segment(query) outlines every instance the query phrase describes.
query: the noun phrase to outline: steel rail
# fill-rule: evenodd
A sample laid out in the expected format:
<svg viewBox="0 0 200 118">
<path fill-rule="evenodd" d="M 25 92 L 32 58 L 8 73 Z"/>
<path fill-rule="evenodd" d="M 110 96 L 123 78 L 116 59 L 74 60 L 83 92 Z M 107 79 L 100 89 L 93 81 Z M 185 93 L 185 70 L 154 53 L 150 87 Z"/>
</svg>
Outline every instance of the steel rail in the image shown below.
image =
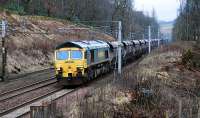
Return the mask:
<svg viewBox="0 0 200 118">
<path fill-rule="evenodd" d="M 50 70 L 54 68 L 47 68 L 45 69 L 44 69 L 36 71 L 30 72 L 19 74 L 15 75 L 17 74 L 11 74 L 8 76 L 8 80 L 14 81 L 12 80 L 18 80 L 26 77 L 32 75 L 37 74 L 41 75 L 39 74 L 45 74 L 42 72 L 49 73 L 45 71 Z"/>
<path fill-rule="evenodd" d="M 6 94 L 6 96 L 8 96 L 8 97 L 0 96 L 0 102 L 2 102 L 13 98 L 44 87 L 49 86 L 49 85 L 56 83 L 56 80 L 51 80 L 51 79 L 49 79 L 47 81 L 44 82 L 50 82 L 50 83 L 47 83 L 47 84 L 43 83 L 40 82 L 39 84 L 42 84 L 42 85 L 40 85 L 38 87 L 34 87 L 34 86 L 37 86 L 38 84 L 35 84 L 35 85 L 29 87 L 27 87 L 23 89 L 24 88 L 20 89 L 22 92 L 19 92 L 19 90 L 15 91 Z M 20 93 L 14 94 L 14 92 L 19 92 Z M 7 94 L 11 94 L 10 96 L 8 95 Z M 27 88 L 27 89 L 29 89 L 29 90 L 25 90 Z M 33 87 L 32 89 L 31 87 Z M 30 90 L 29 88 L 31 88 Z M 53 81 L 51 82 L 51 81 Z M 13 95 L 12 94 L 13 93 Z M 2 99 L 1 99 L 2 98 Z"/>
<path fill-rule="evenodd" d="M 21 104 L 15 106 L 11 108 L 9 108 L 9 109 L 2 112 L 0 112 L 0 117 L 1 117 L 12 112 L 13 111 L 18 109 L 24 106 L 32 103 L 38 100 L 48 96 L 52 94 L 61 90 L 63 89 L 59 88 L 57 89 L 52 91 L 37 97 L 30 100 Z"/>
<path fill-rule="evenodd" d="M 20 90 L 23 89 L 29 88 L 29 87 L 37 85 L 43 83 L 47 81 L 49 81 L 53 79 L 55 79 L 55 77 L 51 77 L 50 79 L 46 79 L 41 81 L 35 82 L 35 83 L 24 86 L 11 90 L 1 93 L 0 96 L 1 96 L 15 92 Z"/>
</svg>

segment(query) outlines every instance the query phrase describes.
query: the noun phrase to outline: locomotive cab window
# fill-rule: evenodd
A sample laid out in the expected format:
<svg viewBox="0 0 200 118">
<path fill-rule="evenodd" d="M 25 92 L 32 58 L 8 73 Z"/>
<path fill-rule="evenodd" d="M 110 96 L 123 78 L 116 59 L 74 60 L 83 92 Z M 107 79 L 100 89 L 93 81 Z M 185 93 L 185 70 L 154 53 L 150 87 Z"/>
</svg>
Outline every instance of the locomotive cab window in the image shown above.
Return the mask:
<svg viewBox="0 0 200 118">
<path fill-rule="evenodd" d="M 69 57 L 69 51 L 57 51 L 56 54 L 56 59 L 59 60 L 67 60 Z"/>
<path fill-rule="evenodd" d="M 83 58 L 83 56 L 82 51 L 78 50 L 75 50 L 71 51 L 71 59 L 76 59 L 74 60 L 78 59 L 76 60 L 81 59 Z"/>
<path fill-rule="evenodd" d="M 91 56 L 91 61 L 93 64 L 94 60 L 94 50 L 90 50 Z"/>
<path fill-rule="evenodd" d="M 85 51 L 84 55 L 84 59 L 87 59 L 87 51 Z"/>
<path fill-rule="evenodd" d="M 109 54 L 107 49 L 105 52 L 105 59 L 109 58 Z"/>
</svg>

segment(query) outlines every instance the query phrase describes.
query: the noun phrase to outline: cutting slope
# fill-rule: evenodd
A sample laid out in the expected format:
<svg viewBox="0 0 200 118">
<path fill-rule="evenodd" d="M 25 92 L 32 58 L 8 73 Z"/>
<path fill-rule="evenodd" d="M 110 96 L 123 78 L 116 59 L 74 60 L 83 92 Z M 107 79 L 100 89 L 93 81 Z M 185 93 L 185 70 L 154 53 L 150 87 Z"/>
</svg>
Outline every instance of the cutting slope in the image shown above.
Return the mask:
<svg viewBox="0 0 200 118">
<path fill-rule="evenodd" d="M 21 73 L 33 71 L 40 69 L 49 67 L 52 65 L 53 55 L 53 51 L 55 48 L 55 46 L 67 40 L 93 39 L 101 39 L 109 41 L 114 40 L 114 38 L 110 36 L 100 32 L 96 31 L 86 28 L 87 26 L 81 27 L 80 25 L 76 25 L 68 21 L 46 17 L 38 16 L 21 16 L 13 14 L 8 13 L 4 13 L 0 12 L 0 19 L 2 19 L 4 15 L 8 21 L 10 30 L 6 38 L 6 45 L 8 50 L 7 63 L 7 68 L 9 73 Z"/>
</svg>

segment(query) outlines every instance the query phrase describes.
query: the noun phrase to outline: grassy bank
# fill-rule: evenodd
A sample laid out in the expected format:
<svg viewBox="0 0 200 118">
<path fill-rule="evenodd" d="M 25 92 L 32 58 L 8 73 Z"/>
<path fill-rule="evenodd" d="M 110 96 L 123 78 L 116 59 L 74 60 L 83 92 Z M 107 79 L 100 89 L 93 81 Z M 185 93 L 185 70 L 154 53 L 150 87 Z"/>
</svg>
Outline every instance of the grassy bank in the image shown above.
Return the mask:
<svg viewBox="0 0 200 118">
<path fill-rule="evenodd" d="M 185 50 L 192 49 L 193 51 L 193 42 L 178 42 L 167 46 L 163 46 L 158 49 L 154 50 L 150 55 L 145 56 L 142 60 L 137 63 L 130 64 L 124 68 L 123 75 L 120 79 L 114 74 L 107 77 L 100 87 L 90 87 L 84 95 L 79 95 L 80 92 L 74 95 L 73 100 L 74 102 L 67 103 L 67 105 L 62 104 L 62 107 L 59 106 L 60 103 L 54 104 L 57 111 L 61 111 L 56 115 L 66 117 L 93 117 L 120 118 L 122 117 L 127 118 L 131 117 L 138 118 L 146 117 L 150 118 L 177 117 L 181 116 L 186 117 L 197 117 L 199 111 L 200 111 L 198 106 L 200 94 L 199 95 L 200 87 L 200 73 L 198 69 L 193 67 L 189 68 L 181 62 L 184 54 Z M 70 98 L 64 98 L 67 100 Z"/>
</svg>

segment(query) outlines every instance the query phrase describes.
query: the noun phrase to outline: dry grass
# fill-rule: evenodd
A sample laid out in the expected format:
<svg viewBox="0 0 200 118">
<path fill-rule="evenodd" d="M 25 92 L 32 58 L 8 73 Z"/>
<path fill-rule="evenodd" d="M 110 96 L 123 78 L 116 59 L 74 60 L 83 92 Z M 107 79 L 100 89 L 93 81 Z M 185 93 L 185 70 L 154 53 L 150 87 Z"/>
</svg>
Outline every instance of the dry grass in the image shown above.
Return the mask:
<svg viewBox="0 0 200 118">
<path fill-rule="evenodd" d="M 180 63 L 183 49 L 182 47 L 187 47 L 182 44 L 173 44 L 168 46 L 164 46 L 157 50 L 155 50 L 149 55 L 145 56 L 142 60 L 137 63 L 130 64 L 124 68 L 123 72 L 123 76 L 117 80 L 117 76 L 114 74 L 109 76 L 104 79 L 104 81 L 99 83 L 98 86 L 93 85 L 85 92 L 82 91 L 83 95 L 78 94 L 73 96 L 73 99 L 68 98 L 64 98 L 64 100 L 69 102 L 66 104 L 62 103 L 57 103 L 56 107 L 59 112 L 59 116 L 73 118 L 73 117 L 80 118 L 88 118 L 92 117 L 101 118 L 103 117 L 108 118 L 140 118 L 145 117 L 152 118 L 177 117 L 181 116 L 190 118 L 197 117 L 198 112 L 200 112 L 198 105 L 199 103 L 200 78 L 200 74 L 195 71 L 190 70 Z M 60 105 L 62 104 L 62 108 Z"/>
<path fill-rule="evenodd" d="M 180 65 L 181 58 L 183 49 L 187 48 L 191 48 L 193 46 L 184 43 L 177 45 L 176 43 L 171 45 L 162 47 L 151 54 L 147 56 L 137 65 L 130 65 L 125 68 L 123 77 L 119 80 L 114 83 L 106 85 L 99 89 L 91 91 L 93 94 L 89 97 L 87 102 L 92 109 L 88 109 L 83 112 L 88 112 L 95 111 L 92 116 L 95 117 L 99 114 L 104 114 L 104 116 L 112 118 L 113 117 L 132 117 L 136 118 L 145 117 L 153 118 L 168 117 L 178 117 L 180 112 L 182 116 L 187 117 L 197 117 L 198 106 L 199 96 L 198 92 L 200 87 L 199 83 L 200 75 L 192 71 L 187 69 L 184 65 Z M 80 107 L 85 109 L 84 105 Z M 104 107 L 99 107 L 100 104 Z"/>
</svg>

